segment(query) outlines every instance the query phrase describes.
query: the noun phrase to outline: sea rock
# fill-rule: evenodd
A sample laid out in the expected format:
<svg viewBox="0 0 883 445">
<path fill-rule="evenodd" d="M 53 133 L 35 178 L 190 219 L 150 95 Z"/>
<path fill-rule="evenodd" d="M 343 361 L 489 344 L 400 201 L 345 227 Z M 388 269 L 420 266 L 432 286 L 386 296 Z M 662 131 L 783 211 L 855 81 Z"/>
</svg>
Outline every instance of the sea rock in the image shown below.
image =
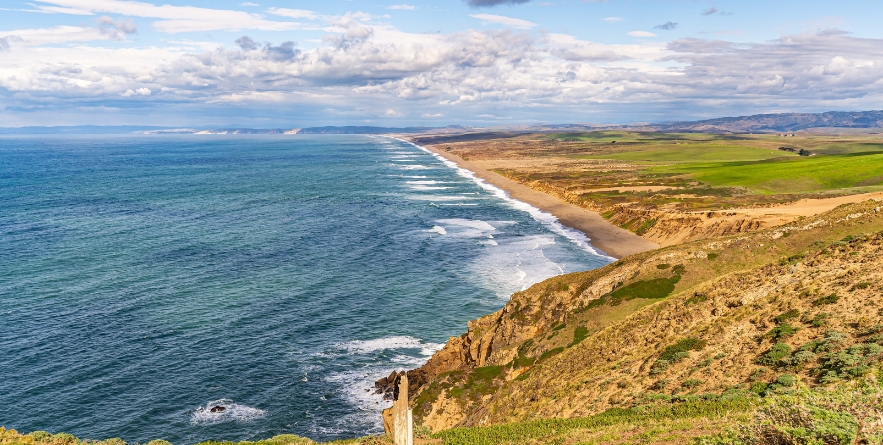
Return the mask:
<svg viewBox="0 0 883 445">
<path fill-rule="evenodd" d="M 219 406 L 215 406 L 210 409 L 210 412 L 214 413 L 218 413 L 223 412 L 227 409 L 223 406 L 217 405 Z"/>
</svg>

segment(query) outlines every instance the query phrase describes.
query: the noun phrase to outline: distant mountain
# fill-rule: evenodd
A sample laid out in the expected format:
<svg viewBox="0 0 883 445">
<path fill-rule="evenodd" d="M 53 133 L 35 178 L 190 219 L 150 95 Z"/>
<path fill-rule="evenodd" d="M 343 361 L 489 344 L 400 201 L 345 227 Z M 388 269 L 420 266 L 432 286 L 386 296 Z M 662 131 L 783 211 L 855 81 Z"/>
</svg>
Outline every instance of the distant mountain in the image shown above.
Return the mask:
<svg viewBox="0 0 883 445">
<path fill-rule="evenodd" d="M 802 113 L 763 114 L 748 116 L 719 118 L 699 121 L 653 124 L 648 126 L 658 131 L 677 132 L 716 132 L 737 133 L 760 132 L 790 132 L 813 128 L 883 128 L 883 111 L 848 112 Z"/>
</svg>

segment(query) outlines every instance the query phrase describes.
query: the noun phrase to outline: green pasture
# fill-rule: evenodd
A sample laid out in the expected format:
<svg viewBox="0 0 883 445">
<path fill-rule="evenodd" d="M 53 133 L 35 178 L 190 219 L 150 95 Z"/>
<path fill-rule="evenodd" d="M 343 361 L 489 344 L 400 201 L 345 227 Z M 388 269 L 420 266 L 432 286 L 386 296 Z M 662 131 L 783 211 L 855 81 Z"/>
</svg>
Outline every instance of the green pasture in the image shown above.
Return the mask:
<svg viewBox="0 0 883 445">
<path fill-rule="evenodd" d="M 684 173 L 705 184 L 713 186 L 745 187 L 760 194 L 818 192 L 839 189 L 883 185 L 883 153 L 875 152 L 840 155 L 780 158 L 761 161 L 749 161 L 670 165 L 651 168 L 647 172 L 664 173 Z"/>
<path fill-rule="evenodd" d="M 688 143 L 680 145 L 668 144 L 638 146 L 633 150 L 615 153 L 592 155 L 579 155 L 574 157 L 580 159 L 605 159 L 635 162 L 664 163 L 732 161 L 758 161 L 767 159 L 796 157 L 796 154 L 775 149 L 711 143 Z"/>
<path fill-rule="evenodd" d="M 605 143 L 611 143 L 614 141 L 621 143 L 649 142 L 656 141 L 662 142 L 677 141 L 707 141 L 733 139 L 745 139 L 740 136 L 733 136 L 709 134 L 697 133 L 662 133 L 640 132 L 612 131 L 595 131 L 597 132 L 579 133 L 552 133 L 545 136 L 546 139 L 555 139 L 565 141 L 575 141 Z"/>
</svg>

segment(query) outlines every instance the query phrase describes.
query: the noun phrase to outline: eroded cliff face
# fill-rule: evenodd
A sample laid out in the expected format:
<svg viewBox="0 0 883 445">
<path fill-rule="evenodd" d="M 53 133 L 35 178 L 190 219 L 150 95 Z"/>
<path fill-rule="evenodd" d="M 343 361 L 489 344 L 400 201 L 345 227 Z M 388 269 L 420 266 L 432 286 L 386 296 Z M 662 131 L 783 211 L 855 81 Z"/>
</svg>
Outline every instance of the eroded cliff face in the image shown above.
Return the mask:
<svg viewBox="0 0 883 445">
<path fill-rule="evenodd" d="M 408 373 L 413 385 L 411 401 L 417 422 L 434 430 L 460 425 L 476 425 L 544 417 L 584 416 L 618 406 L 630 406 L 653 394 L 714 393 L 746 389 L 749 384 L 772 381 L 785 370 L 812 384 L 819 383 L 824 368 L 823 351 L 806 352 L 800 365 L 784 367 L 779 361 L 759 365 L 776 343 L 790 348 L 783 361 L 807 342 L 824 343 L 831 332 L 840 334 L 841 350 L 861 340 L 862 333 L 883 322 L 883 214 L 879 203 L 871 201 L 843 207 L 811 219 L 755 233 L 690 243 L 632 256 L 597 270 L 555 277 L 514 295 L 502 310 L 469 323 L 465 334 L 453 338 L 422 367 Z"/>
<path fill-rule="evenodd" d="M 724 211 L 706 212 L 698 211 L 692 212 L 667 209 L 653 209 L 634 204 L 619 204 L 611 206 L 599 206 L 589 200 L 584 200 L 580 194 L 539 181 L 521 182 L 536 190 L 552 195 L 566 202 L 586 208 L 600 213 L 613 224 L 632 231 L 646 239 L 662 246 L 669 246 L 703 239 L 747 233 L 796 220 L 797 216 L 750 216 Z M 519 177 L 506 176 L 518 182 Z"/>
</svg>

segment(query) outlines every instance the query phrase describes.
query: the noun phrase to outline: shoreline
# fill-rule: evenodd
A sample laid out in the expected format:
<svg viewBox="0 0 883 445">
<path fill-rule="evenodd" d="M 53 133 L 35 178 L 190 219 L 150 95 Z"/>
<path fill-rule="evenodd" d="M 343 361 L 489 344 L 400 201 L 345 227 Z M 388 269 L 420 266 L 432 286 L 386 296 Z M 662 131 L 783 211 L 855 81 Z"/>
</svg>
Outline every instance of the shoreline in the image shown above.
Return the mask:
<svg viewBox="0 0 883 445">
<path fill-rule="evenodd" d="M 563 201 L 551 195 L 538 191 L 486 169 L 472 162 L 464 160 L 458 156 L 429 146 L 419 145 L 405 137 L 395 138 L 405 141 L 438 155 L 462 168 L 471 172 L 478 178 L 502 190 L 511 198 L 526 203 L 554 216 L 562 226 L 581 232 L 588 238 L 591 246 L 614 258 L 619 259 L 634 254 L 656 249 L 660 246 L 629 231 L 621 228 L 607 221 L 600 214 Z"/>
</svg>

